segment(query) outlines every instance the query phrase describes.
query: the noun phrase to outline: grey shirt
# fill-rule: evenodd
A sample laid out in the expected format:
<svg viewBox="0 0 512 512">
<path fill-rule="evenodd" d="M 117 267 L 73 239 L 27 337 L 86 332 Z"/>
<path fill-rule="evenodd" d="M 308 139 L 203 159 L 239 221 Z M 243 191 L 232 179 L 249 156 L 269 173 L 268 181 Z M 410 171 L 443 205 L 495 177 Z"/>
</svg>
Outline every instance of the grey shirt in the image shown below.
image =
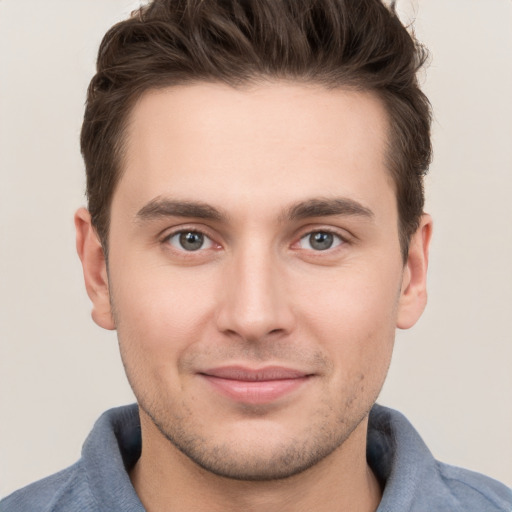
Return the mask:
<svg viewBox="0 0 512 512">
<path fill-rule="evenodd" d="M 383 496 L 377 512 L 498 512 L 512 512 L 512 490 L 496 481 L 477 473 L 440 463 L 435 460 L 419 435 L 402 414 L 375 404 L 370 414 L 367 451 L 367 459 L 383 488 Z M 140 425 L 137 406 L 133 405 L 109 410 L 100 417 L 84 444 L 80 460 L 69 468 L 15 492 L 0 502 L 0 512 L 68 512 L 72 511 L 89 512 L 144 512 L 143 507 L 130 481 L 128 471 L 135 463 L 140 455 L 141 447 Z"/>
</svg>

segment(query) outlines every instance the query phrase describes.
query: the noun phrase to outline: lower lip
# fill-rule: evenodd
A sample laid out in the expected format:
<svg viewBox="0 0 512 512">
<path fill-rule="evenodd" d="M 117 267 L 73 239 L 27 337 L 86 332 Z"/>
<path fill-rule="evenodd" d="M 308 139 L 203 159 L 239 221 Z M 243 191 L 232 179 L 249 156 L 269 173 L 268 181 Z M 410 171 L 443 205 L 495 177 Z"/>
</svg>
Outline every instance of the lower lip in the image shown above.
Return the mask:
<svg viewBox="0 0 512 512">
<path fill-rule="evenodd" d="M 297 378 L 260 381 L 242 381 L 215 377 L 207 375 L 202 376 L 218 391 L 225 396 L 237 401 L 249 404 L 263 404 L 272 402 L 291 393 L 300 387 L 308 380 L 307 376 Z"/>
</svg>

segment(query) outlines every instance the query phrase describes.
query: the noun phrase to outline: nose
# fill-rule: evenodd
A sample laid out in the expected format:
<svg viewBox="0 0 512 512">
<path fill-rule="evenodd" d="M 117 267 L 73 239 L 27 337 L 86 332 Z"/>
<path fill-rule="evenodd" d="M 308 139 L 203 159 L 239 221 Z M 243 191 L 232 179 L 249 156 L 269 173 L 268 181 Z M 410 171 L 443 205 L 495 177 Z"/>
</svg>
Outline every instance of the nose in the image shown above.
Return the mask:
<svg viewBox="0 0 512 512">
<path fill-rule="evenodd" d="M 234 254 L 227 267 L 222 280 L 219 305 L 217 313 L 217 328 L 225 334 L 250 342 L 261 341 L 270 337 L 284 336 L 293 330 L 295 323 L 295 317 L 291 303 L 292 296 L 288 292 L 286 274 L 282 261 L 267 248 L 263 247 L 257 248 L 253 245 Z"/>
</svg>

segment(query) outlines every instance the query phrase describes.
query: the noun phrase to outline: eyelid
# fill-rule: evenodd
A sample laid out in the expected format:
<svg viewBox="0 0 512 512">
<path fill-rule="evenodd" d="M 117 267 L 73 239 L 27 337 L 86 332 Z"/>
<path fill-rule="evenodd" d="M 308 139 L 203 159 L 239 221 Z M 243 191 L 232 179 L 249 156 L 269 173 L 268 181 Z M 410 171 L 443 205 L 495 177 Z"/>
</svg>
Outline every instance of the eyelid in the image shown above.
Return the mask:
<svg viewBox="0 0 512 512">
<path fill-rule="evenodd" d="M 301 239 L 306 236 L 316 233 L 321 232 L 330 234 L 335 235 L 345 242 L 350 242 L 354 237 L 350 232 L 345 229 L 339 228 L 333 226 L 325 225 L 317 224 L 319 225 L 313 225 L 309 224 L 309 225 L 302 227 L 299 231 L 296 237 L 297 240 Z"/>
<path fill-rule="evenodd" d="M 294 238 L 294 241 L 290 248 L 305 254 L 310 254 L 316 257 L 325 257 L 330 254 L 333 255 L 337 250 L 341 250 L 354 241 L 355 236 L 353 235 L 345 229 L 340 228 L 329 225 L 315 224 L 308 224 L 307 226 L 303 226 Z M 312 248 L 305 248 L 300 246 L 302 240 L 307 237 L 317 233 L 328 233 L 333 235 L 341 241 L 325 250 L 320 250 Z"/>
<path fill-rule="evenodd" d="M 165 229 L 161 233 L 158 237 L 159 243 L 166 244 L 172 237 L 185 232 L 194 232 L 202 234 L 205 238 L 209 239 L 214 247 L 218 248 L 222 248 L 223 244 L 217 241 L 219 237 L 216 233 L 212 233 L 211 229 L 203 224 L 184 224 Z M 342 242 L 331 249 L 334 249 L 340 245 L 344 245 L 351 242 L 356 237 L 346 230 L 332 226 L 318 225 L 309 225 L 301 227 L 300 231 L 294 237 L 294 241 L 292 247 L 296 246 L 303 238 L 315 233 L 322 232 L 331 234 L 339 238 Z M 192 253 L 195 251 L 187 251 L 183 250 L 183 252 L 188 252 Z M 201 249 L 197 251 L 195 252 L 201 252 Z M 329 250 L 323 251 L 327 253 Z M 314 251 L 317 252 L 322 252 L 322 251 Z"/>
<path fill-rule="evenodd" d="M 168 241 L 173 237 L 180 234 L 189 232 L 194 233 L 198 233 L 202 235 L 211 242 L 211 246 L 205 249 L 200 249 L 196 251 L 189 251 L 181 250 L 184 252 L 199 252 L 213 247 L 220 248 L 221 244 L 215 240 L 219 237 L 217 237 L 211 233 L 211 229 L 208 229 L 205 225 L 189 224 L 190 225 L 185 224 L 185 225 L 174 226 L 174 227 L 164 230 L 159 237 L 159 242 L 162 244 L 166 244 L 171 245 L 174 249 L 179 250 L 179 249 L 173 246 Z"/>
<path fill-rule="evenodd" d="M 345 242 L 342 237 L 335 233 L 324 230 L 319 231 L 313 231 L 304 235 L 299 239 L 298 243 L 301 244 L 303 240 L 310 245 L 310 247 L 300 247 L 306 250 L 311 250 L 321 252 L 326 252 L 336 248 L 341 245 Z M 333 245 L 325 249 L 316 249 L 311 246 L 311 242 L 309 240 L 311 236 L 320 233 L 331 235 L 333 238 Z"/>
<path fill-rule="evenodd" d="M 170 235 L 166 240 L 168 244 L 178 251 L 193 252 L 198 252 L 212 248 L 214 244 L 213 240 L 208 236 L 196 231 L 186 230 L 184 231 L 179 231 L 175 233 Z M 180 239 L 183 234 L 190 234 L 192 233 L 201 235 L 202 239 L 202 246 L 199 248 L 191 250 L 188 250 L 180 245 Z M 174 238 L 177 238 L 176 243 L 174 243 Z"/>
</svg>

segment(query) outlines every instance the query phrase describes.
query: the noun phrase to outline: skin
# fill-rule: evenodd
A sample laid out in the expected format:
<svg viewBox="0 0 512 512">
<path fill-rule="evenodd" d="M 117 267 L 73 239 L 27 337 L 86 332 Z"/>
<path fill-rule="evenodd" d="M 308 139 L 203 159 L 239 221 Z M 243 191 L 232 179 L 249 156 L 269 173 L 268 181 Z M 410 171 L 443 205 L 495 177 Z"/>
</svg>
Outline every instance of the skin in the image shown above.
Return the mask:
<svg viewBox="0 0 512 512">
<path fill-rule="evenodd" d="M 117 329 L 123 362 L 140 407 L 143 453 L 130 476 L 146 510 L 368 511 L 377 509 L 381 490 L 365 458 L 368 413 L 381 390 L 390 361 L 396 327 L 409 328 L 418 320 L 426 303 L 425 281 L 432 219 L 426 214 L 411 241 L 409 255 L 404 265 L 400 252 L 395 191 L 386 166 L 387 115 L 379 99 L 368 93 L 281 82 L 269 82 L 237 90 L 221 84 L 202 83 L 146 92 L 131 112 L 122 177 L 112 197 L 108 273 L 102 249 L 85 208 L 76 212 L 77 244 L 96 323 L 107 329 Z M 266 382 L 247 392 L 236 388 L 234 397 L 220 389 L 210 371 L 228 366 L 257 371 L 272 368 L 296 371 L 302 377 L 287 391 L 273 396 Z M 186 233 L 204 234 L 196 251 L 182 245 Z M 315 244 L 312 234 L 333 243 L 329 248 Z"/>
</svg>

